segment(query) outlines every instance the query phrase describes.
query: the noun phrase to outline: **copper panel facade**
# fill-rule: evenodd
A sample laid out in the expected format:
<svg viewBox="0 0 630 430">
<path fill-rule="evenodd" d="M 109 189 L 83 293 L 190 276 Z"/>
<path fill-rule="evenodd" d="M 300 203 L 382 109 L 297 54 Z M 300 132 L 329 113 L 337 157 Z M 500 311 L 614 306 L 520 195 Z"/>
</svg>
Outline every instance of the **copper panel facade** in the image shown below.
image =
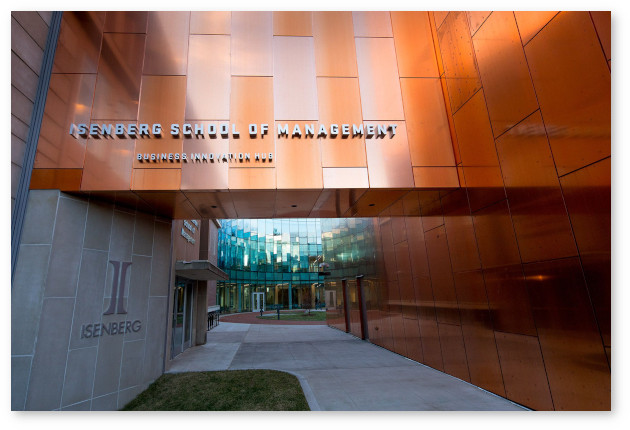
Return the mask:
<svg viewBox="0 0 630 430">
<path fill-rule="evenodd" d="M 339 78 L 317 77 L 317 90 L 320 122 L 327 125 L 358 124 L 362 124 L 361 104 L 358 79 L 354 78 Z M 363 135 L 346 137 L 331 135 L 325 138 L 320 139 L 322 162 L 322 167 L 366 167 L 365 141 Z"/>
<path fill-rule="evenodd" d="M 470 27 L 471 35 L 474 36 L 477 31 L 484 23 L 493 12 L 489 11 L 469 11 L 467 13 Z"/>
<path fill-rule="evenodd" d="M 499 166 L 495 167 L 464 167 L 462 169 L 471 209 L 474 212 L 506 198 L 506 196 L 501 171 Z"/>
<path fill-rule="evenodd" d="M 495 136 L 500 135 L 538 108 L 537 102 L 515 19 L 512 12 L 495 11 L 487 20 L 473 38 L 473 43 L 493 131 Z"/>
<path fill-rule="evenodd" d="M 611 410 L 610 370 L 597 325 L 594 318 L 579 259 L 570 258 L 540 263 L 524 265 L 527 284 L 548 379 L 556 410 Z M 582 386 L 590 387 L 579 397 L 573 396 Z M 581 364 L 585 356 L 589 358 L 589 367 Z"/>
<path fill-rule="evenodd" d="M 444 364 L 444 370 L 445 372 L 465 381 L 470 381 L 470 377 L 466 359 L 466 354 L 461 327 L 457 325 L 438 323 L 439 332 Z"/>
<path fill-rule="evenodd" d="M 312 16 L 313 12 L 301 11 L 275 11 L 273 14 L 273 34 L 277 36 L 313 36 L 312 25 Z"/>
<path fill-rule="evenodd" d="M 409 147 L 413 166 L 455 166 L 452 143 L 442 90 L 439 78 L 428 78 L 424 79 L 406 78 L 400 80 L 402 95 L 404 106 Z"/>
<path fill-rule="evenodd" d="M 473 218 L 475 230 L 481 261 L 484 268 L 513 265 L 520 263 L 520 258 L 507 201 L 504 200 L 474 213 Z"/>
<path fill-rule="evenodd" d="M 357 73 L 356 54 L 352 18 L 352 12 L 336 11 L 315 11 L 313 15 L 313 29 L 316 71 L 317 76 L 356 77 Z"/>
<path fill-rule="evenodd" d="M 67 11 L 62 14 L 62 22 L 57 44 L 52 73 L 96 73 L 99 62 L 99 55 L 101 51 L 102 33 L 105 20 L 105 12 L 77 12 Z"/>
<path fill-rule="evenodd" d="M 254 192 L 231 192 L 232 197 L 235 209 L 239 218 L 255 217 L 268 218 L 272 218 L 275 211 L 274 207 L 276 192 L 275 190 L 262 190 Z M 268 170 L 273 173 L 272 169 L 256 169 L 252 169 L 253 171 L 251 176 L 255 176 L 264 180 L 269 180 L 264 176 Z M 231 173 L 235 173 L 236 179 L 242 179 L 238 176 L 242 176 L 246 169 L 231 169 L 230 176 L 231 181 L 233 177 Z M 252 188 L 251 186 L 246 188 Z"/>
<path fill-rule="evenodd" d="M 187 156 L 187 160 L 180 163 L 182 173 L 181 190 L 224 190 L 228 188 L 228 168 L 242 164 L 238 158 L 227 159 L 230 149 L 230 143 L 228 138 L 219 134 L 214 138 L 206 134 L 180 139 L 179 143 Z M 205 130 L 213 123 L 219 128 L 227 122 L 197 122 Z"/>
<path fill-rule="evenodd" d="M 230 34 L 231 30 L 231 11 L 192 11 L 190 19 L 190 34 Z"/>
<path fill-rule="evenodd" d="M 444 220 L 451 260 L 452 268 L 454 272 L 468 271 L 481 268 L 474 231 L 472 219 L 465 190 L 460 189 L 442 198 L 442 204 L 444 215 Z"/>
<path fill-rule="evenodd" d="M 81 186 L 81 190 L 126 190 L 130 189 L 133 164 L 133 157 L 135 140 L 127 138 L 125 139 L 114 138 L 110 139 L 96 139 L 88 138 L 87 145 L 83 167 L 83 174 Z"/>
<path fill-rule="evenodd" d="M 185 75 L 187 70 L 189 29 L 190 25 L 190 12 L 157 11 L 149 13 L 143 74 L 148 75 Z"/>
<path fill-rule="evenodd" d="M 276 168 L 277 186 L 278 189 L 291 189 L 295 188 L 310 189 L 319 189 L 323 188 L 323 180 L 321 162 L 321 153 L 319 141 L 315 136 L 309 138 L 305 135 L 302 139 L 298 140 L 285 136 L 281 137 L 276 136 L 276 151 L 274 164 Z M 303 131 L 305 124 L 311 124 L 307 122 L 288 122 L 289 129 L 292 130 L 298 125 Z M 297 160 L 309 160 L 309 163 L 301 163 Z M 315 122 L 313 127 L 318 128 L 317 122 Z"/>
<path fill-rule="evenodd" d="M 462 163 L 465 166 L 498 166 L 498 161 L 492 129 L 488 115 L 483 90 L 480 90 L 453 115 L 454 124 L 457 135 L 457 140 Z"/>
<path fill-rule="evenodd" d="M 108 119 L 131 120 L 137 119 L 140 87 L 146 37 L 144 34 L 104 33 L 103 41 L 92 110 L 92 119 Z"/>
<path fill-rule="evenodd" d="M 105 21 L 104 32 L 135 33 L 146 33 L 147 29 L 148 12 L 144 11 L 107 11 Z"/>
<path fill-rule="evenodd" d="M 391 12 L 391 18 L 399 72 L 400 77 L 429 77 L 438 78 L 439 74 L 435 57 L 435 49 L 430 24 L 428 12 L 422 11 L 414 12 Z"/>
<path fill-rule="evenodd" d="M 273 69 L 274 107 L 276 120 L 318 120 L 317 85 L 315 75 L 315 64 L 313 38 L 309 37 L 298 37 L 278 36 L 273 38 Z"/>
<path fill-rule="evenodd" d="M 427 189 L 436 188 L 456 188 L 460 186 L 460 184 L 457 169 L 454 167 L 413 167 L 414 186 L 417 188 L 423 188 Z"/>
<path fill-rule="evenodd" d="M 276 173 L 274 168 L 230 168 L 228 174 L 228 185 L 230 189 L 238 190 L 241 189 L 245 190 L 250 189 L 276 189 Z"/>
<path fill-rule="evenodd" d="M 432 286 L 435 303 L 435 310 L 438 323 L 455 324 L 460 325 L 460 319 L 455 290 L 445 230 L 442 226 L 425 233 L 428 260 L 430 269 Z"/>
<path fill-rule="evenodd" d="M 575 244 L 552 157 L 546 137 L 545 129 L 539 114 L 536 113 L 497 139 L 497 147 L 515 232 L 523 262 L 538 261 L 577 255 Z"/>
<path fill-rule="evenodd" d="M 420 217 L 406 217 L 405 219 L 410 256 L 412 272 L 413 277 L 429 276 L 429 270 L 424 234 Z"/>
<path fill-rule="evenodd" d="M 601 46 L 588 12 L 561 12 L 549 25 L 526 46 L 525 51 L 544 120 L 548 127 L 548 135 L 554 159 L 560 176 L 606 157 L 610 154 L 610 135 L 611 113 L 610 71 L 601 50 Z"/>
<path fill-rule="evenodd" d="M 30 189 L 58 189 L 61 191 L 80 191 L 82 173 L 82 169 L 39 169 L 35 168 L 32 172 L 30 183 L 29 185 Z"/>
<path fill-rule="evenodd" d="M 357 60 L 363 117 L 364 120 L 404 120 L 404 116 L 394 42 L 392 38 L 356 38 L 355 42 L 357 54 Z"/>
<path fill-rule="evenodd" d="M 47 97 L 34 164 L 34 168 L 80 168 L 83 163 L 85 152 L 86 138 L 75 133 L 75 137 L 69 134 L 70 124 L 89 123 L 90 114 L 96 79 L 96 75 L 72 74 L 52 74 L 50 79 Z"/>
<path fill-rule="evenodd" d="M 523 45 L 524 46 L 535 36 L 537 35 L 539 31 L 551 21 L 558 12 L 556 11 L 515 11 L 514 14 L 516 18 Z"/>
<path fill-rule="evenodd" d="M 367 188 L 369 187 L 368 173 L 367 168 L 322 168 L 323 182 L 323 188 L 335 188 L 339 189 L 348 188 L 356 189 Z"/>
<path fill-rule="evenodd" d="M 131 186 L 132 190 L 179 190 L 181 179 L 181 169 L 133 169 L 132 180 Z"/>
<path fill-rule="evenodd" d="M 437 200 L 434 200 L 426 202 L 421 202 L 421 207 L 422 223 L 424 232 L 426 232 L 444 224 L 443 212 L 441 202 L 438 198 Z"/>
<path fill-rule="evenodd" d="M 186 112 L 185 116 L 187 120 L 197 119 L 204 120 L 229 120 L 230 82 L 231 78 L 230 71 L 230 37 L 222 35 L 191 35 L 189 39 L 189 49 L 186 104 Z M 213 55 L 208 55 L 209 51 Z"/>
<path fill-rule="evenodd" d="M 202 218 L 208 218 L 223 219 L 236 218 L 237 214 L 232 201 L 231 194 L 227 192 L 199 192 L 185 191 L 184 194 L 187 199 L 196 210 Z"/>
<path fill-rule="evenodd" d="M 347 213 L 352 205 L 354 204 L 365 191 L 365 189 L 323 189 L 310 214 L 313 217 L 341 217 Z M 326 184 L 326 175 L 324 168 L 324 187 Z"/>
<path fill-rule="evenodd" d="M 273 51 L 273 17 L 272 12 L 232 11 L 231 24 L 231 75 L 260 76 L 274 76 Z"/>
<path fill-rule="evenodd" d="M 605 57 L 607 60 L 611 60 L 611 11 L 591 11 L 590 13 L 593 21 L 601 44 L 604 51 Z"/>
<path fill-rule="evenodd" d="M 358 12 L 352 12 L 355 37 L 393 37 L 390 12 L 384 11 L 362 11 Z"/>
<path fill-rule="evenodd" d="M 388 135 L 380 137 L 376 136 L 366 137 L 366 151 L 367 155 L 369 179 L 371 188 L 412 188 L 414 185 L 414 181 L 407 139 L 405 122 L 391 122 L 397 125 L 396 131 L 396 135 L 391 138 Z M 372 123 L 366 122 L 366 126 Z"/>
<path fill-rule="evenodd" d="M 286 217 L 292 218 L 299 217 L 308 217 L 314 205 L 321 193 L 321 190 L 301 190 L 297 191 L 287 190 L 278 190 L 276 194 L 274 218 L 279 217 L 285 218 Z"/>
</svg>

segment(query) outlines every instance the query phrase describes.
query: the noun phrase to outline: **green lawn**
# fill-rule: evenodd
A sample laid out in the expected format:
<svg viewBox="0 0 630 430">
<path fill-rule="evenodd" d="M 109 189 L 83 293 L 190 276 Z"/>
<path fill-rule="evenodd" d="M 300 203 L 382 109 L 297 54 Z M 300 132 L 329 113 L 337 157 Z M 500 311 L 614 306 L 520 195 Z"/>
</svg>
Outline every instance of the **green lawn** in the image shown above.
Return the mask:
<svg viewBox="0 0 630 430">
<path fill-rule="evenodd" d="M 310 315 L 306 314 L 301 309 L 295 313 L 280 313 L 280 320 L 293 321 L 326 321 L 326 312 L 317 311 L 319 312 L 312 311 Z M 277 314 L 266 314 L 262 316 L 257 316 L 257 318 L 265 320 L 277 320 Z"/>
<path fill-rule="evenodd" d="M 234 370 L 236 371 L 193 372 L 163 375 L 122 409 L 126 411 L 286 411 L 306 411 L 310 410 L 298 380 L 295 376 L 288 373 L 270 370 Z"/>
</svg>

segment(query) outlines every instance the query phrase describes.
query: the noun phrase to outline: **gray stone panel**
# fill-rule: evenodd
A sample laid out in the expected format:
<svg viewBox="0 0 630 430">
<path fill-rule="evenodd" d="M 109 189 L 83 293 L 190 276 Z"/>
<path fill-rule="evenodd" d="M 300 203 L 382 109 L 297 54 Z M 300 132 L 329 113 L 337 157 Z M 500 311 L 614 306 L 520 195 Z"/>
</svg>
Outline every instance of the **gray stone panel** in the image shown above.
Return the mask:
<svg viewBox="0 0 630 430">
<path fill-rule="evenodd" d="M 138 385 L 142 383 L 145 342 L 144 340 L 137 340 L 139 341 L 124 342 L 121 374 L 120 381 L 120 389 L 124 389 Z"/>
<path fill-rule="evenodd" d="M 62 411 L 90 411 L 91 409 L 91 400 L 86 401 L 75 404 L 62 408 Z"/>
<path fill-rule="evenodd" d="M 151 285 L 151 296 L 168 296 L 170 289 L 170 282 L 171 252 L 171 225 L 158 222 L 156 221 L 153 245 L 153 255 Z"/>
<path fill-rule="evenodd" d="M 53 229 L 55 221 L 57 209 L 57 203 L 59 196 L 59 191 L 55 190 L 30 190 L 29 192 L 21 239 L 21 244 L 51 244 L 53 237 Z"/>
<path fill-rule="evenodd" d="M 132 265 L 128 268 L 131 272 L 130 281 L 127 287 L 128 290 L 127 313 L 126 317 L 128 321 L 141 321 L 141 327 L 139 331 L 130 333 L 125 333 L 125 341 L 144 339 L 146 331 L 147 314 L 151 274 L 151 257 L 132 255 Z"/>
<path fill-rule="evenodd" d="M 125 405 L 131 401 L 140 394 L 144 390 L 144 386 L 137 386 L 119 391 L 118 404 L 118 409 L 122 409 Z"/>
<path fill-rule="evenodd" d="M 92 399 L 91 410 L 94 411 L 113 411 L 117 410 L 118 398 L 118 391 L 104 396 L 98 397 Z"/>
<path fill-rule="evenodd" d="M 58 298 L 50 298 L 44 300 L 32 369 L 27 400 L 26 408 L 30 410 L 50 410 L 59 408 L 61 403 L 61 397 L 68 352 L 68 343 L 74 304 L 74 299 Z"/>
<path fill-rule="evenodd" d="M 93 347 L 73 350 L 68 353 L 68 357 L 62 399 L 62 407 L 70 406 L 76 403 L 82 402 L 91 398 L 94 379 L 95 365 L 97 354 L 97 347 Z"/>
<path fill-rule="evenodd" d="M 20 249 L 11 294 L 11 350 L 13 355 L 33 355 L 35 343 L 38 330 L 43 298 L 44 289 L 51 246 L 47 245 L 21 245 Z"/>
<path fill-rule="evenodd" d="M 103 251 L 91 250 L 88 249 L 83 251 L 79 281 L 75 305 L 71 340 L 70 341 L 70 349 L 84 348 L 98 345 L 98 337 L 87 337 L 81 338 L 81 332 L 82 326 L 96 323 L 101 321 L 103 310 L 103 300 L 108 262 L 108 253 Z"/>
<path fill-rule="evenodd" d="M 145 346 L 145 354 L 144 375 L 143 380 L 146 382 L 151 382 L 157 378 L 162 374 L 163 369 L 167 323 L 167 297 L 150 297 L 149 302 L 147 328 Z"/>
<path fill-rule="evenodd" d="M 114 335 L 104 335 L 99 337 L 99 343 L 97 365 L 95 376 L 94 389 L 93 395 L 98 396 L 110 393 L 118 390 L 119 384 L 121 362 L 124 336 L 119 333 Z M 125 321 L 125 315 L 112 314 L 114 315 L 103 315 L 103 324 L 108 324 L 114 322 Z"/>
<path fill-rule="evenodd" d="M 136 220 L 134 236 L 133 251 L 134 254 L 144 255 L 148 256 L 152 255 L 154 228 L 154 216 L 140 212 L 136 213 Z"/>
<path fill-rule="evenodd" d="M 87 211 L 87 203 L 61 196 L 59 201 L 52 245 L 52 249 L 45 294 L 46 297 L 75 297 L 82 251 Z"/>
<path fill-rule="evenodd" d="M 106 203 L 94 200 L 90 200 L 88 210 L 86 228 L 84 244 L 84 248 L 103 250 L 109 250 L 111 232 L 113 216 L 113 205 L 110 203 Z"/>
<path fill-rule="evenodd" d="M 11 357 L 11 410 L 16 411 L 24 410 L 28 383 L 31 368 L 32 356 Z"/>
<path fill-rule="evenodd" d="M 131 214 L 117 210 L 114 210 L 112 232 L 109 251 L 110 251 L 110 260 L 125 261 L 131 261 L 131 257 L 133 244 L 135 216 Z"/>
</svg>

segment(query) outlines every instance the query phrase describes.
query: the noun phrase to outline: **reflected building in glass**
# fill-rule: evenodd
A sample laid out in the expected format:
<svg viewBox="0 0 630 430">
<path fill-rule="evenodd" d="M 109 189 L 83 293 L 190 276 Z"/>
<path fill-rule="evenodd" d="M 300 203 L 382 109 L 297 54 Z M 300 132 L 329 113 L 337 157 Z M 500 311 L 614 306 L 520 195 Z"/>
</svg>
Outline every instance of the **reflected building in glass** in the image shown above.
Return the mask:
<svg viewBox="0 0 630 430">
<path fill-rule="evenodd" d="M 229 276 L 229 281 L 217 282 L 217 303 L 223 312 L 236 312 L 259 311 L 261 307 L 266 310 L 278 304 L 284 309 L 293 309 L 300 308 L 310 299 L 311 307 L 316 308 L 324 305 L 323 275 L 319 273 L 319 267 L 322 262 L 322 240 L 321 223 L 319 219 L 225 219 L 220 221 L 222 227 L 218 233 L 218 264 Z"/>
</svg>

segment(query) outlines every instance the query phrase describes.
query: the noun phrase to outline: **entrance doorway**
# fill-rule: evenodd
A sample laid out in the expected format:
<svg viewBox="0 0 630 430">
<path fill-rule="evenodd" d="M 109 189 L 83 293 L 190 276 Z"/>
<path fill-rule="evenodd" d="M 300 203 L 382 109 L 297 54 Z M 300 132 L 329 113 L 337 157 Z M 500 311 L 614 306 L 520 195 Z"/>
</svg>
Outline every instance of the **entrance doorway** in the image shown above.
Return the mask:
<svg viewBox="0 0 630 430">
<path fill-rule="evenodd" d="M 176 286 L 174 290 L 173 315 L 172 328 L 172 337 L 171 358 L 179 354 L 192 345 L 193 303 L 193 292 L 195 281 L 186 280 L 178 277 L 176 280 Z"/>
<path fill-rule="evenodd" d="M 265 311 L 265 293 L 261 292 L 255 292 L 253 293 L 252 294 L 252 311 L 255 312 L 260 312 L 261 310 Z"/>
</svg>

